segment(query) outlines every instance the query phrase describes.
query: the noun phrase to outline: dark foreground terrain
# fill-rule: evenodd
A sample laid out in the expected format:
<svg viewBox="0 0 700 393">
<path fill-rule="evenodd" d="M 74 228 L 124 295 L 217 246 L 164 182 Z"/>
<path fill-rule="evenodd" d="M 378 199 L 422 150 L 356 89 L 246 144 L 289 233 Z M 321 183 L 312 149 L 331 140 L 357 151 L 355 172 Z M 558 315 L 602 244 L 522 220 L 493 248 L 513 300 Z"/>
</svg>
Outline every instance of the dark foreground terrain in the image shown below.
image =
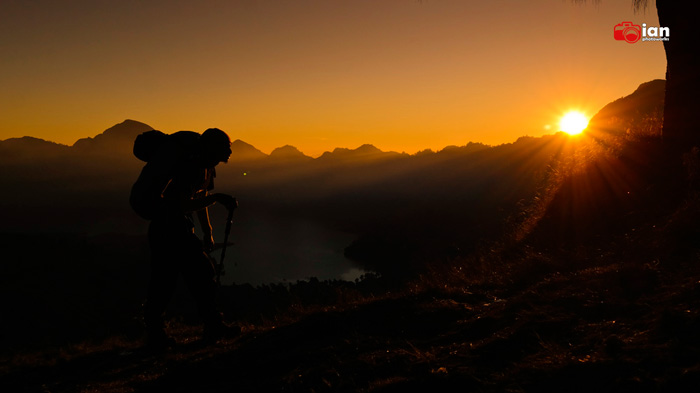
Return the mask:
<svg viewBox="0 0 700 393">
<path fill-rule="evenodd" d="M 179 343 L 175 350 L 152 354 L 143 348 L 141 340 L 122 337 L 11 355 L 2 358 L 0 386 L 4 392 L 229 392 L 293 391 L 300 392 L 346 391 L 387 392 L 421 391 L 528 392 L 621 392 L 696 391 L 700 384 L 700 268 L 692 255 L 677 255 L 667 260 L 644 260 L 649 254 L 601 255 L 569 259 L 565 270 L 556 258 L 521 249 L 516 256 L 520 262 L 486 272 L 446 266 L 437 282 L 433 272 L 398 291 L 388 291 L 380 295 L 360 295 L 348 285 L 336 292 L 350 298 L 331 306 L 293 304 L 283 312 L 251 322 L 241 321 L 245 331 L 241 337 L 206 346 L 199 341 L 199 329 L 182 322 L 173 321 L 169 329 Z M 320 289 L 332 284 L 317 283 Z"/>
</svg>

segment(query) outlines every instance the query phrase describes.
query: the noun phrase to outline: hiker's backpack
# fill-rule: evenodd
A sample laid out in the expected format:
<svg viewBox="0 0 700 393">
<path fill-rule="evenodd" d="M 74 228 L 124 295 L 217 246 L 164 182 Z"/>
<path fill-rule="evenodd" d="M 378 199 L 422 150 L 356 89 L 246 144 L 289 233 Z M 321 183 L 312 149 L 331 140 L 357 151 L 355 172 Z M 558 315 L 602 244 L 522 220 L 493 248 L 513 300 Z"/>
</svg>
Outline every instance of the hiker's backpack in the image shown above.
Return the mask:
<svg viewBox="0 0 700 393">
<path fill-rule="evenodd" d="M 161 146 L 169 139 L 169 135 L 157 130 L 152 130 L 139 134 L 134 141 L 133 152 L 134 156 L 143 161 L 149 162 L 150 160 Z"/>
<path fill-rule="evenodd" d="M 165 212 L 166 206 L 162 197 L 163 188 L 153 180 L 153 168 L 149 168 L 161 157 L 166 157 L 168 161 L 178 162 L 191 160 L 198 143 L 200 135 L 194 132 L 182 131 L 169 135 L 157 130 L 151 130 L 138 135 L 134 141 L 133 154 L 139 159 L 148 163 L 142 170 L 137 180 L 132 187 L 129 201 L 132 208 L 138 215 L 147 220 L 151 220 Z"/>
</svg>

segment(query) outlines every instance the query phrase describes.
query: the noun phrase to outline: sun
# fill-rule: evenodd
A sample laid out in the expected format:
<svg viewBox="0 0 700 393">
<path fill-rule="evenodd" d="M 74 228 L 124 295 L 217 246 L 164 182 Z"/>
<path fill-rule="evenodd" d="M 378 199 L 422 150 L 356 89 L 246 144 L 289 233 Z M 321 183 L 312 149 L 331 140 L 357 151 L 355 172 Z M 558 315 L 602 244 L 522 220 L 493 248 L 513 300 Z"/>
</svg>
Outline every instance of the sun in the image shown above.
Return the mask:
<svg viewBox="0 0 700 393">
<path fill-rule="evenodd" d="M 577 135 L 581 133 L 585 130 L 588 125 L 588 119 L 585 115 L 580 112 L 576 111 L 569 111 L 562 117 L 559 123 L 560 130 L 565 132 L 570 135 Z"/>
</svg>

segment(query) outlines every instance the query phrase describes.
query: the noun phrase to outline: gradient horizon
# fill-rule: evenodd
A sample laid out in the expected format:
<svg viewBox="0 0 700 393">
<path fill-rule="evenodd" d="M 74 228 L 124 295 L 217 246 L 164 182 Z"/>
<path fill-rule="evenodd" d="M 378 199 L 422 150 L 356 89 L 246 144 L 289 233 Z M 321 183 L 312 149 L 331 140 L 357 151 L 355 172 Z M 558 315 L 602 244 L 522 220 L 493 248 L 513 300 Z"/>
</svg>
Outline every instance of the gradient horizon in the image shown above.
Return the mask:
<svg viewBox="0 0 700 393">
<path fill-rule="evenodd" d="M 54 2 L 43 0 L 30 2 L 10 1 L 0 4 L 0 48 L 9 55 L 0 60 L 0 108 L 0 139 L 31 136 L 69 145 L 81 138 L 94 136 L 125 119 L 134 119 L 166 132 L 217 127 L 267 153 L 287 143 L 314 157 L 338 147 L 354 148 L 368 142 L 381 149 L 411 153 L 474 141 L 489 144 L 509 143 L 524 135 L 539 136 L 555 132 L 562 113 L 576 109 L 590 117 L 607 103 L 633 92 L 640 83 L 665 78 L 665 58 L 662 42 L 627 43 L 614 40 L 613 27 L 622 21 L 659 25 L 653 0 L 645 12 L 634 13 L 631 1 L 607 1 L 582 5 L 566 0 L 468 2 L 455 0 L 323 1 L 319 0 L 203 2 L 169 1 L 96 3 L 88 1 Z"/>
</svg>

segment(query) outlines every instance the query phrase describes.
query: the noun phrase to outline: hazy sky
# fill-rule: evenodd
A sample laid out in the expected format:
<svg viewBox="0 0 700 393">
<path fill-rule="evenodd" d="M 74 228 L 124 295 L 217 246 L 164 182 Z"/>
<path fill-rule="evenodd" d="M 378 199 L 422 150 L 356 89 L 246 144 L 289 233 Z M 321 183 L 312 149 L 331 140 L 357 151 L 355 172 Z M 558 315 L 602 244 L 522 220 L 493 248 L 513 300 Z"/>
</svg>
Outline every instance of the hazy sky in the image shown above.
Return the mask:
<svg viewBox="0 0 700 393">
<path fill-rule="evenodd" d="M 140 121 L 166 132 L 218 127 L 268 153 L 275 148 L 289 143 L 314 156 L 338 146 L 353 148 L 368 142 L 382 149 L 413 153 L 422 149 L 465 144 L 470 141 L 497 144 L 511 142 L 523 135 L 538 136 L 554 132 L 561 113 L 575 107 L 591 115 L 608 102 L 632 92 L 640 83 L 665 76 L 665 56 L 661 42 L 629 43 L 613 40 L 613 27 L 622 21 L 658 26 L 654 0 L 646 11 L 634 13 L 631 0 L 606 0 L 579 5 L 569 0 L 231 0 L 227 1 L 141 0 L 1 0 L 0 9 L 0 139 L 29 135 L 71 145 L 79 138 L 93 136 L 128 118 Z"/>
</svg>

